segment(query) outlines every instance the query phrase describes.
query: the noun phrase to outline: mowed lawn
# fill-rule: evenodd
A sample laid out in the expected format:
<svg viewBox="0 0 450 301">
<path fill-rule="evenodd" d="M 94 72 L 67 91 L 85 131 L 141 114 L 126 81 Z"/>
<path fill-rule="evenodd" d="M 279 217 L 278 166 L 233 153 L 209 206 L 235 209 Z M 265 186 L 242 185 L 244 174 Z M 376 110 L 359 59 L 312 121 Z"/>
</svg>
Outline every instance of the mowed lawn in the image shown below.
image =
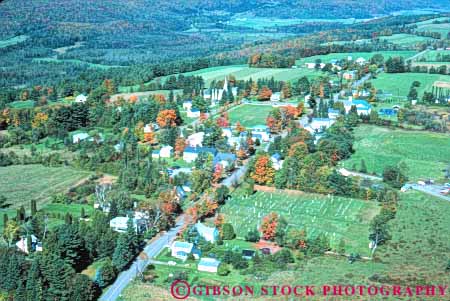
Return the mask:
<svg viewBox="0 0 450 301">
<path fill-rule="evenodd" d="M 348 252 L 354 252 L 364 255 L 368 255 L 368 246 L 369 224 L 373 217 L 378 213 L 379 209 L 376 203 L 361 200 L 332 196 L 327 196 L 316 194 L 289 195 L 282 193 L 267 193 L 259 191 L 248 197 L 242 195 L 237 192 L 233 194 L 231 199 L 221 209 L 226 221 L 233 225 L 238 238 L 244 238 L 249 231 L 260 227 L 262 219 L 271 212 L 275 212 L 285 218 L 289 224 L 289 228 L 306 230 L 309 237 L 315 237 L 320 234 L 325 234 L 330 240 L 332 248 L 336 248 L 343 238 Z"/>
<path fill-rule="evenodd" d="M 266 118 L 273 108 L 272 106 L 268 105 L 254 105 L 244 104 L 234 109 L 230 110 L 228 114 L 231 125 L 235 125 L 238 120 L 242 126 L 247 127 L 253 127 L 257 125 L 266 125 Z"/>
<path fill-rule="evenodd" d="M 415 180 L 427 178 L 439 179 L 443 177 L 443 170 L 450 162 L 450 136 L 447 134 L 443 134 L 420 131 L 391 130 L 387 128 L 363 125 L 359 127 L 355 130 L 355 136 L 356 140 L 354 144 L 355 153 L 347 160 L 343 162 L 344 167 L 351 169 L 355 165 L 358 170 L 360 167 L 361 159 L 364 159 L 368 172 L 374 172 L 381 175 L 386 166 L 396 166 L 403 161 L 408 166 L 408 175 L 411 180 Z"/>
<path fill-rule="evenodd" d="M 421 73 L 382 73 L 377 76 L 377 78 L 370 80 L 377 90 L 381 90 L 385 93 L 389 93 L 394 96 L 398 96 L 406 98 L 409 92 L 411 86 L 414 81 L 418 81 L 422 84 L 417 89 L 420 100 L 425 91 L 431 92 L 432 86 L 435 81 L 441 81 L 450 82 L 450 76 L 446 75 L 435 74 Z"/>
<path fill-rule="evenodd" d="M 91 174 L 88 172 L 82 171 L 67 167 L 47 167 L 40 165 L 13 165 L 15 166 L 0 167 L 0 195 L 4 195 L 12 205 L 11 208 L 16 208 L 22 205 L 29 209 L 30 200 L 35 198 L 38 202 L 38 210 L 49 200 L 52 195 L 56 193 L 60 193 L 65 191 L 76 184 Z"/>
</svg>

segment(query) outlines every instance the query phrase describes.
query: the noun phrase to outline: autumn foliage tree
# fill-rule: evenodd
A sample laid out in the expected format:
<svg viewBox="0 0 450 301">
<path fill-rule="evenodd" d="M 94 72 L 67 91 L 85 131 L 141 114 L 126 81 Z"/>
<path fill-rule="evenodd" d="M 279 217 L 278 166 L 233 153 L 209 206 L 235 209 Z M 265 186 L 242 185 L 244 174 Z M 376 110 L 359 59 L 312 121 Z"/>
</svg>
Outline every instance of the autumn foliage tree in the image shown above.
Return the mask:
<svg viewBox="0 0 450 301">
<path fill-rule="evenodd" d="M 227 113 L 223 113 L 217 120 L 217 122 L 216 120 L 218 126 L 224 128 L 224 127 L 228 127 L 229 126 L 229 122 L 228 115 Z"/>
<path fill-rule="evenodd" d="M 268 240 L 273 240 L 275 239 L 279 217 L 277 213 L 273 212 L 266 216 L 262 219 L 262 223 L 260 227 L 260 230 L 262 234 L 263 239 Z"/>
<path fill-rule="evenodd" d="M 272 163 L 268 155 L 261 155 L 256 158 L 253 171 L 251 173 L 251 177 L 256 183 L 261 184 L 271 185 L 273 183 L 275 174 L 275 170 L 272 166 Z"/>
<path fill-rule="evenodd" d="M 212 182 L 214 183 L 218 183 L 222 177 L 223 171 L 222 165 L 220 164 L 216 164 L 212 178 Z"/>
<path fill-rule="evenodd" d="M 243 127 L 239 121 L 237 122 L 236 122 L 235 126 L 236 132 L 240 134 L 241 133 L 246 131 L 246 128 L 244 126 Z"/>
<path fill-rule="evenodd" d="M 261 101 L 265 101 L 269 100 L 272 95 L 272 90 L 270 90 L 267 86 L 263 86 L 259 92 L 258 99 Z"/>
<path fill-rule="evenodd" d="M 175 146 L 175 156 L 177 157 L 181 157 L 183 154 L 184 150 L 186 147 L 186 141 L 183 137 L 179 137 L 176 139 Z"/>
<path fill-rule="evenodd" d="M 176 118 L 177 118 L 175 110 L 163 110 L 159 112 L 156 120 L 158 124 L 161 128 L 172 127 L 176 125 Z"/>
</svg>

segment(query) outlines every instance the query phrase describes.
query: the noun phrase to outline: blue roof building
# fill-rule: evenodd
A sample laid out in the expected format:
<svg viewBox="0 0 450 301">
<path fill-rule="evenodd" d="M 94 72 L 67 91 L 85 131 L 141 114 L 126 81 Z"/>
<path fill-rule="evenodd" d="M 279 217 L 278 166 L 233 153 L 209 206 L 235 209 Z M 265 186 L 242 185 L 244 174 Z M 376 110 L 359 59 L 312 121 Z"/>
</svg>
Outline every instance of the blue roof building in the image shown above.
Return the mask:
<svg viewBox="0 0 450 301">
<path fill-rule="evenodd" d="M 228 164 L 233 163 L 237 160 L 237 156 L 235 154 L 229 153 L 219 153 L 214 157 L 213 164 L 215 166 L 224 161 L 224 162 L 228 162 Z"/>
<path fill-rule="evenodd" d="M 203 257 L 205 258 L 201 258 L 199 263 L 198 266 L 198 270 L 201 271 L 216 273 L 218 268 L 220 264 L 220 261 L 216 259 L 212 258 L 207 258 Z"/>
</svg>

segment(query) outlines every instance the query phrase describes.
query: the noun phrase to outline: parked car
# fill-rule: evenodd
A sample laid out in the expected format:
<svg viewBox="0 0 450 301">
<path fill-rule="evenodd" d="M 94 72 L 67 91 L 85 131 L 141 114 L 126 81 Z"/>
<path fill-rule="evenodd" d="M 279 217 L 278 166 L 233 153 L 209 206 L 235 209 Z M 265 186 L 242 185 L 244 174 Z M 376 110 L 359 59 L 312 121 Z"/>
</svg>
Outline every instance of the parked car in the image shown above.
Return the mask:
<svg viewBox="0 0 450 301">
<path fill-rule="evenodd" d="M 440 194 L 444 195 L 448 195 L 450 191 L 450 189 L 448 188 L 440 190 Z"/>
<path fill-rule="evenodd" d="M 424 186 L 425 185 L 427 184 L 423 181 L 418 181 L 417 183 L 420 185 Z"/>
</svg>

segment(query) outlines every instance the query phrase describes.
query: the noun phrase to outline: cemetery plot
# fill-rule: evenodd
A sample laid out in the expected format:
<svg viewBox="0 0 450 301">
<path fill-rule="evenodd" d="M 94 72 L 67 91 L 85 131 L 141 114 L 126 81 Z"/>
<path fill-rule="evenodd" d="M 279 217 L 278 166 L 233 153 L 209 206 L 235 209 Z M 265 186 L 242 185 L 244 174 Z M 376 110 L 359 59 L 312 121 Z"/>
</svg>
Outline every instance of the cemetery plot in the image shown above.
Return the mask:
<svg viewBox="0 0 450 301">
<path fill-rule="evenodd" d="M 368 254 L 368 247 L 369 223 L 379 210 L 375 202 L 368 202 L 361 200 L 332 196 L 325 196 L 314 194 L 295 195 L 295 196 L 279 193 L 272 193 L 258 192 L 250 196 L 245 196 L 239 193 L 235 193 L 232 198 L 220 211 L 225 215 L 225 220 L 232 224 L 238 237 L 243 239 L 249 231 L 259 227 L 264 216 L 272 212 L 276 212 L 288 221 L 288 228 L 306 229 L 308 237 L 315 237 L 320 234 L 325 234 L 330 239 L 331 247 L 335 248 L 343 238 L 348 252 L 356 252 L 364 255 Z"/>
</svg>

